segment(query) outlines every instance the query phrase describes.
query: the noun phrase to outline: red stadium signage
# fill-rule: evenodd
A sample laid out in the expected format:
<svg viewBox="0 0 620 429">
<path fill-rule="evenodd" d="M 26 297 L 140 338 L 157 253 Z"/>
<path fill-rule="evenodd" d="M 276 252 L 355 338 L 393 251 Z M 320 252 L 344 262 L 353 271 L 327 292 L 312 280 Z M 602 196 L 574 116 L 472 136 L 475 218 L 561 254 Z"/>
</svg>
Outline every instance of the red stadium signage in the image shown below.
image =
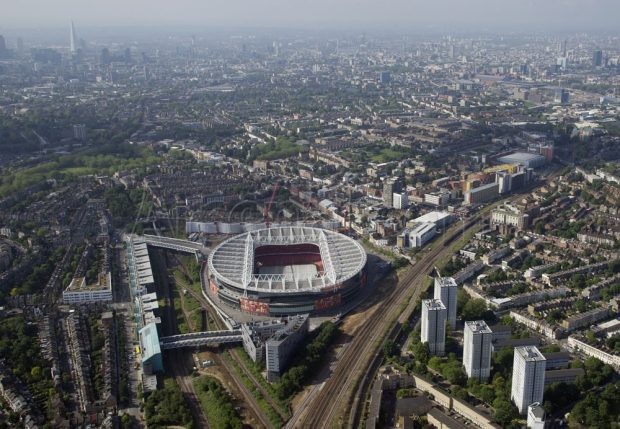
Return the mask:
<svg viewBox="0 0 620 429">
<path fill-rule="evenodd" d="M 269 315 L 269 304 L 265 302 L 261 302 L 245 298 L 240 298 L 240 307 L 242 311 L 254 314 L 261 315 Z"/>
<path fill-rule="evenodd" d="M 210 289 L 211 293 L 215 296 L 217 296 L 218 292 L 218 288 L 215 282 L 211 280 L 209 281 Z"/>
<path fill-rule="evenodd" d="M 326 310 L 327 309 L 332 308 L 341 304 L 341 294 L 337 294 L 319 299 L 314 302 L 314 307 L 316 311 Z"/>
</svg>

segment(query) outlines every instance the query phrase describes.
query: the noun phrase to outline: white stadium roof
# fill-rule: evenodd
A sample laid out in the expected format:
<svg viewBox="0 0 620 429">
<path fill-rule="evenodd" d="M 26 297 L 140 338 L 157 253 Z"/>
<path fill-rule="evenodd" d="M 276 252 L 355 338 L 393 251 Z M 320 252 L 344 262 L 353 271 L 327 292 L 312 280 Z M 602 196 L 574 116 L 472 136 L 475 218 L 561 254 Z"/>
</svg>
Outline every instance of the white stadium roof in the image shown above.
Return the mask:
<svg viewBox="0 0 620 429">
<path fill-rule="evenodd" d="M 337 232 L 311 227 L 292 226 L 271 228 L 248 232 L 234 237 L 220 244 L 210 253 L 208 261 L 209 272 L 223 283 L 247 290 L 278 293 L 318 292 L 326 288 L 345 282 L 360 272 L 366 263 L 367 257 L 361 245 L 352 239 Z M 316 244 L 320 250 L 324 271 L 307 276 L 308 271 L 295 271 L 284 274 L 254 274 L 254 249 L 263 245 L 293 245 L 295 244 Z"/>
</svg>

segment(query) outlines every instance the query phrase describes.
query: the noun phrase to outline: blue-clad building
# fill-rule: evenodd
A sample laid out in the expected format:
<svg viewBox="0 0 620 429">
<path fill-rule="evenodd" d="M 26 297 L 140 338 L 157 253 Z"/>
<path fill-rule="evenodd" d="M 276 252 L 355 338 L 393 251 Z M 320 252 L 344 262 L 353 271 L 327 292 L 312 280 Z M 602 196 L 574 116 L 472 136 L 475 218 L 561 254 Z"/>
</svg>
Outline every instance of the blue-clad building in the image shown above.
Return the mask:
<svg viewBox="0 0 620 429">
<path fill-rule="evenodd" d="M 142 357 L 142 366 L 145 374 L 151 374 L 157 372 L 164 372 L 162 353 L 161 352 L 159 337 L 157 330 L 157 325 L 154 323 L 150 323 L 139 330 L 139 339 Z"/>
</svg>

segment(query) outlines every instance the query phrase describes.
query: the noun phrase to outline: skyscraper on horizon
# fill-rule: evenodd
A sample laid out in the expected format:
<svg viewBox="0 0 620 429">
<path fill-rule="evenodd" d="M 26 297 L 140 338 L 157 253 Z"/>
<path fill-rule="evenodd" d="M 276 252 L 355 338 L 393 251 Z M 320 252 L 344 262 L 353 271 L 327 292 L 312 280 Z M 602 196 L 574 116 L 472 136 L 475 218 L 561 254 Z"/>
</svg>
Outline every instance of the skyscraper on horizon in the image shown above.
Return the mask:
<svg viewBox="0 0 620 429">
<path fill-rule="evenodd" d="M 464 329 L 464 342 L 463 363 L 467 374 L 469 378 L 474 378 L 481 383 L 489 378 L 491 369 L 492 339 L 493 333 L 485 321 L 480 320 L 478 321 L 466 321 Z"/>
<path fill-rule="evenodd" d="M 441 356 L 445 355 L 445 332 L 446 328 L 447 312 L 446 308 L 440 300 L 434 299 L 422 300 L 421 342 L 428 344 L 430 355 Z"/>
<path fill-rule="evenodd" d="M 434 299 L 441 300 L 447 310 L 447 320 L 452 329 L 456 328 L 457 308 L 457 294 L 458 288 L 455 280 L 451 277 L 436 277 L 434 281 Z"/>
<path fill-rule="evenodd" d="M 603 65 L 603 54 L 602 50 L 595 50 L 593 54 L 593 58 L 592 63 L 593 67 L 599 67 Z"/>
<path fill-rule="evenodd" d="M 77 41 L 77 37 L 74 24 L 72 20 L 71 22 L 70 27 L 70 52 L 72 53 L 76 53 L 78 45 Z"/>
<path fill-rule="evenodd" d="M 546 365 L 546 359 L 535 346 L 515 347 L 514 352 L 511 399 L 517 407 L 520 414 L 525 414 L 530 404 L 543 402 L 544 385 Z"/>
</svg>

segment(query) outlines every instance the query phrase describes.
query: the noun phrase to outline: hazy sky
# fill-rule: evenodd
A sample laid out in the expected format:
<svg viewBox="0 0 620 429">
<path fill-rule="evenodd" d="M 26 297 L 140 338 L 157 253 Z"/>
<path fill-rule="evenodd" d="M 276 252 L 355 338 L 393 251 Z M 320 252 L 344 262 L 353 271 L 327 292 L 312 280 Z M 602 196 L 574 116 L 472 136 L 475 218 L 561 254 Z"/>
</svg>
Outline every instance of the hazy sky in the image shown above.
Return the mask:
<svg viewBox="0 0 620 429">
<path fill-rule="evenodd" d="M 617 29 L 620 25 L 620 0 L 0 0 L 0 31 L 4 28 L 47 27 L 66 26 L 72 18 L 78 27 L 103 26 L 147 26 L 158 25 L 175 26 L 184 25 L 199 26 L 272 27 L 345 27 L 350 30 L 364 27 L 385 28 L 433 27 L 466 29 L 521 30 L 527 29 L 581 31 Z"/>
</svg>

